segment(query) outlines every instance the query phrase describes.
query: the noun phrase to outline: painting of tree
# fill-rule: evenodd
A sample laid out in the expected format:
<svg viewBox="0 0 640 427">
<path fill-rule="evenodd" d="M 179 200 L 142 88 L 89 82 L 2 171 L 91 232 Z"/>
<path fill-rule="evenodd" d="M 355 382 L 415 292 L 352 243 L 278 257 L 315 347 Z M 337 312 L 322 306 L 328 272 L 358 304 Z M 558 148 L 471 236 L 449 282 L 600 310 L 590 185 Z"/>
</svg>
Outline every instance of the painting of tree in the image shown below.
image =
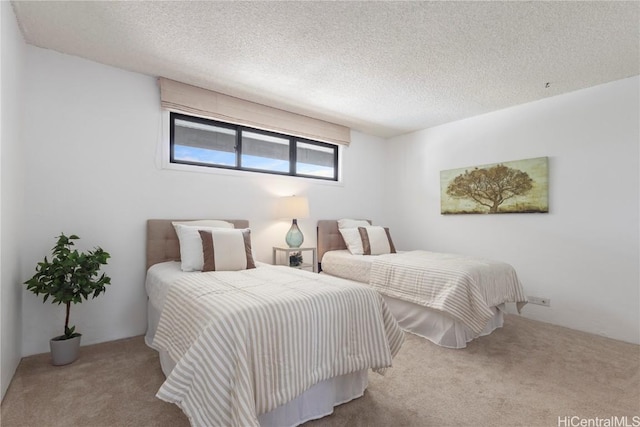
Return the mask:
<svg viewBox="0 0 640 427">
<path fill-rule="evenodd" d="M 505 213 L 548 212 L 547 181 L 547 157 L 539 158 L 446 171 L 441 172 L 441 213 L 446 214 L 473 213 Z"/>
</svg>

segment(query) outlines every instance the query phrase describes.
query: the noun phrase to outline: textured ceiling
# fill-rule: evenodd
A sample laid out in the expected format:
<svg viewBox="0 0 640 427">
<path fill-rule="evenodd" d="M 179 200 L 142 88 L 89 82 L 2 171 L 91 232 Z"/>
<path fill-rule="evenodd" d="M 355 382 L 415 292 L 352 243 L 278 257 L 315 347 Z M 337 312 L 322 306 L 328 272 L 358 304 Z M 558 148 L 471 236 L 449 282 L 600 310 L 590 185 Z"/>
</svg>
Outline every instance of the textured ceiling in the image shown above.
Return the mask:
<svg viewBox="0 0 640 427">
<path fill-rule="evenodd" d="M 161 76 L 284 109 L 339 123 L 369 134 L 388 137 L 591 86 L 640 74 L 640 2 L 279 2 L 106 2 L 35 2 L 18 1 L 12 3 L 27 43 L 148 75 Z"/>
</svg>

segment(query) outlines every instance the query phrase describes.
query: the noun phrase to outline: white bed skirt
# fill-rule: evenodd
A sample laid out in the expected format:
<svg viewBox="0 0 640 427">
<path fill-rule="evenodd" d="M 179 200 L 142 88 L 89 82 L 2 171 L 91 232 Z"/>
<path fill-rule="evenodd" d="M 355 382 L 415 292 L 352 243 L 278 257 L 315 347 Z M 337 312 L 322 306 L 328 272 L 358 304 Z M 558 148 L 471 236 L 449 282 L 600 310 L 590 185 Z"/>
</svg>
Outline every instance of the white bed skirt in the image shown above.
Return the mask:
<svg viewBox="0 0 640 427">
<path fill-rule="evenodd" d="M 320 418 L 332 414 L 334 407 L 362 396 L 368 384 L 368 370 L 361 370 L 353 373 L 332 378 L 316 384 L 295 399 L 267 413 L 258 416 L 258 421 L 262 427 L 277 427 L 296 426 L 311 420 Z M 160 314 L 158 310 L 154 308 L 152 304 L 148 302 L 148 326 L 145 341 L 149 347 L 153 340 L 159 320 Z M 167 377 L 175 365 L 175 363 L 166 351 L 159 352 L 161 367 L 163 372 Z"/>
<path fill-rule="evenodd" d="M 480 336 L 488 335 L 496 329 L 503 326 L 503 315 L 504 303 L 496 307 L 490 307 L 494 314 L 479 335 L 474 334 L 470 329 L 460 322 L 440 311 L 427 308 L 422 306 L 383 295 L 384 299 L 403 330 L 425 338 L 440 346 L 451 348 L 465 348 L 468 342 Z"/>
</svg>

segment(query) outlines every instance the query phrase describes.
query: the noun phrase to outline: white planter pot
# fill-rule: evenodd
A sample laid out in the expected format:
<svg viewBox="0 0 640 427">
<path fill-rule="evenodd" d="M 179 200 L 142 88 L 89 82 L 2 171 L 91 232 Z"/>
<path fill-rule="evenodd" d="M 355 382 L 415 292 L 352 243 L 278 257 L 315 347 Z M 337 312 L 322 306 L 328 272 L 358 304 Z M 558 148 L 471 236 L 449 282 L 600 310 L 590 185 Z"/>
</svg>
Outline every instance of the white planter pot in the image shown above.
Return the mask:
<svg viewBox="0 0 640 427">
<path fill-rule="evenodd" d="M 69 364 L 77 359 L 79 351 L 81 336 L 79 336 L 65 340 L 50 339 L 50 345 L 52 360 L 52 364 L 57 366 Z"/>
</svg>

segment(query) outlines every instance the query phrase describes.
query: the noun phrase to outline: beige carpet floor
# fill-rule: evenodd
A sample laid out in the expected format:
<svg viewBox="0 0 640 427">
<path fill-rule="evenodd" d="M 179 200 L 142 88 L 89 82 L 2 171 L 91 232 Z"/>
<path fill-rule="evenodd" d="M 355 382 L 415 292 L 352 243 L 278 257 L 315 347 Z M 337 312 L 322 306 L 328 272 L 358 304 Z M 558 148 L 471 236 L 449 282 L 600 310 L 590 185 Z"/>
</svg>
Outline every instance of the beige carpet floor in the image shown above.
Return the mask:
<svg viewBox="0 0 640 427">
<path fill-rule="evenodd" d="M 628 344 L 514 316 L 506 316 L 505 327 L 471 343 L 463 350 L 444 349 L 410 334 L 386 376 L 370 373 L 370 386 L 363 397 L 338 407 L 332 416 L 307 423 L 306 427 L 337 426 L 569 426 L 583 420 L 608 419 L 615 417 L 629 425 L 640 425 L 640 346 Z M 27 357 L 22 360 L 2 404 L 0 422 L 3 427 L 22 426 L 96 426 L 188 426 L 187 419 L 176 406 L 163 402 L 153 397 L 163 380 L 156 352 L 145 346 L 142 336 L 81 348 L 80 358 L 70 366 L 51 367 L 48 354 Z"/>
</svg>

